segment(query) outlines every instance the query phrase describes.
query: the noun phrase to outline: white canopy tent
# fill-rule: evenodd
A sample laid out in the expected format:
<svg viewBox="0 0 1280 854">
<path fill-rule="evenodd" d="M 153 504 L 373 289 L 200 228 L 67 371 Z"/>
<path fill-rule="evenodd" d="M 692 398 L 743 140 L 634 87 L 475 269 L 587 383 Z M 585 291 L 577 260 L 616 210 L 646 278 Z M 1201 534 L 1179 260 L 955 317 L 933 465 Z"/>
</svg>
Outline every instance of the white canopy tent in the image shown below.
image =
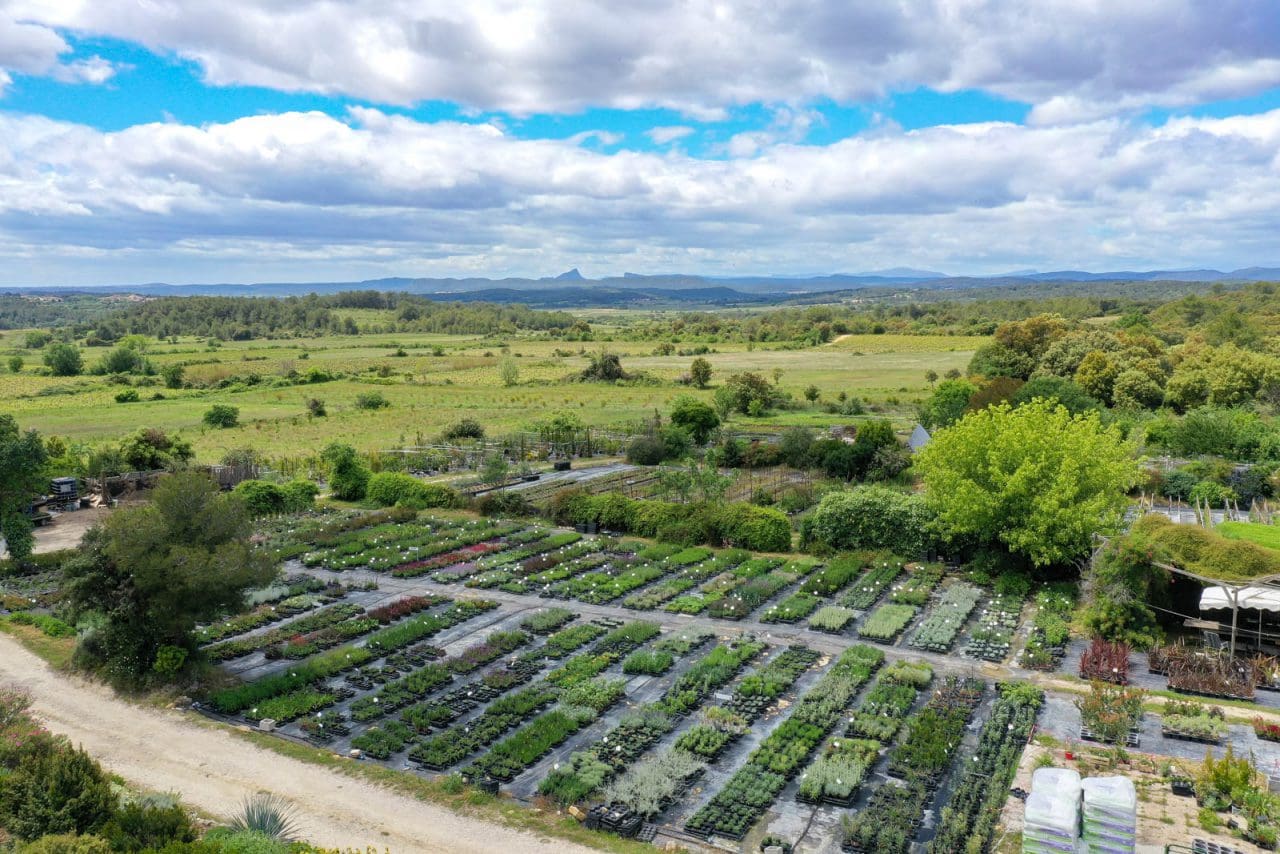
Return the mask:
<svg viewBox="0 0 1280 854">
<path fill-rule="evenodd" d="M 1219 580 L 1216 586 L 1208 586 L 1202 592 L 1200 603 L 1200 610 L 1230 609 L 1232 613 L 1230 651 L 1234 657 L 1236 646 L 1238 613 L 1240 609 L 1256 610 L 1260 613 L 1257 630 L 1257 640 L 1260 646 L 1262 639 L 1262 612 L 1280 612 L 1280 588 L 1249 584 L 1235 585 Z M 1213 580 L 1192 575 L 1202 581 L 1212 583 Z M 1183 570 L 1175 570 L 1182 574 L 1193 575 Z M 1274 580 L 1274 576 L 1267 576 L 1264 580 Z"/>
<path fill-rule="evenodd" d="M 1219 586 L 1205 588 L 1202 592 L 1200 603 L 1200 610 L 1230 609 L 1234 607 L 1272 612 L 1280 612 L 1280 588 L 1250 586 L 1239 589 L 1236 593 L 1234 602 L 1230 591 L 1226 588 Z"/>
</svg>

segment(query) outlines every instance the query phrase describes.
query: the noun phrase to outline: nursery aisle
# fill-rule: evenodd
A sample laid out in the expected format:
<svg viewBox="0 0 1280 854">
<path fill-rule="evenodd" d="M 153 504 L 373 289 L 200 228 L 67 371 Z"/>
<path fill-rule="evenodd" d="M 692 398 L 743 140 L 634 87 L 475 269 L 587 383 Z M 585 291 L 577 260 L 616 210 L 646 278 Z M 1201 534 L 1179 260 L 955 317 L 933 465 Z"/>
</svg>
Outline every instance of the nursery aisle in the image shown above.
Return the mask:
<svg viewBox="0 0 1280 854">
<path fill-rule="evenodd" d="M 124 779 L 153 790 L 179 793 L 186 804 L 218 817 L 233 813 L 245 797 L 261 789 L 278 793 L 296 804 L 301 833 L 316 845 L 389 848 L 392 854 L 415 852 L 587 852 L 591 850 L 565 841 L 542 839 L 527 833 L 454 813 L 442 807 L 403 796 L 367 782 L 258 748 L 225 731 L 193 724 L 179 714 L 137 706 L 116 698 L 108 688 L 58 673 L 11 638 L 0 633 L 0 684 L 22 688 L 32 696 L 34 710 L 52 732 L 63 734 Z"/>
</svg>

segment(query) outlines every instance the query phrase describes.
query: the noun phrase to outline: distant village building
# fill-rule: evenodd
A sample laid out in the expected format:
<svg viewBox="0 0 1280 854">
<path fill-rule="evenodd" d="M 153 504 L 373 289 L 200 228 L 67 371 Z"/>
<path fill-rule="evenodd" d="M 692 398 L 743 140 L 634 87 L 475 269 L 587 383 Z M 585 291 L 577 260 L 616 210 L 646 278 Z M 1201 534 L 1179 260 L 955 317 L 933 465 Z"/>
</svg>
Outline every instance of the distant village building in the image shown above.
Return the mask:
<svg viewBox="0 0 1280 854">
<path fill-rule="evenodd" d="M 927 445 L 931 438 L 929 432 L 920 424 L 916 424 L 908 440 L 908 445 L 912 453 L 916 453 L 926 445 Z"/>
</svg>

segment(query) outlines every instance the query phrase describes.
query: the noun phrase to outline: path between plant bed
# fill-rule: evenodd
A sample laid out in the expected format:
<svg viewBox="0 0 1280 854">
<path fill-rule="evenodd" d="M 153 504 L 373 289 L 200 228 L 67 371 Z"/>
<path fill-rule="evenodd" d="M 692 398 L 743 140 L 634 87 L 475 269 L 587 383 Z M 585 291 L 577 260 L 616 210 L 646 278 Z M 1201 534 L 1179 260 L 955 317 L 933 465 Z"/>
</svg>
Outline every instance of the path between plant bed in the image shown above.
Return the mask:
<svg viewBox="0 0 1280 854">
<path fill-rule="evenodd" d="M 10 637 L 0 634 L 0 684 L 15 685 L 32 694 L 34 710 L 51 731 L 66 735 L 112 771 L 132 783 L 154 790 L 178 792 L 186 804 L 219 817 L 233 813 L 246 796 L 263 789 L 283 795 L 296 805 L 301 834 L 319 846 L 388 848 L 395 854 L 414 852 L 588 852 L 592 849 L 559 840 L 550 840 L 467 816 L 387 790 L 372 783 L 266 751 L 223 730 L 205 727 L 184 719 L 180 713 L 134 705 L 116 697 L 106 687 L 56 672 Z"/>
</svg>

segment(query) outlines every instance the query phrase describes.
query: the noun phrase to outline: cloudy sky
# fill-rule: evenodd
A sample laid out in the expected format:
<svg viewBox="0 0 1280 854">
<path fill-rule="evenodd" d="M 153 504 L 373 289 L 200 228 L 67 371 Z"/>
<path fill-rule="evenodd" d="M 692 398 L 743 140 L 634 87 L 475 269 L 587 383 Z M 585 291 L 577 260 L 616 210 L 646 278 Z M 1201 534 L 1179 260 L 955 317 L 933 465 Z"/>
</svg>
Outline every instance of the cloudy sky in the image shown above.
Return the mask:
<svg viewBox="0 0 1280 854">
<path fill-rule="evenodd" d="M 903 266 L 966 274 L 1035 269 L 1229 268 L 1280 264 L 1280 9 L 1275 0 L 644 0 L 218 0 L 0 0 L 0 284 L 346 280 L 382 276 L 553 275 L 575 265 L 589 276 L 663 272 L 797 274 L 863 271 Z"/>
</svg>

